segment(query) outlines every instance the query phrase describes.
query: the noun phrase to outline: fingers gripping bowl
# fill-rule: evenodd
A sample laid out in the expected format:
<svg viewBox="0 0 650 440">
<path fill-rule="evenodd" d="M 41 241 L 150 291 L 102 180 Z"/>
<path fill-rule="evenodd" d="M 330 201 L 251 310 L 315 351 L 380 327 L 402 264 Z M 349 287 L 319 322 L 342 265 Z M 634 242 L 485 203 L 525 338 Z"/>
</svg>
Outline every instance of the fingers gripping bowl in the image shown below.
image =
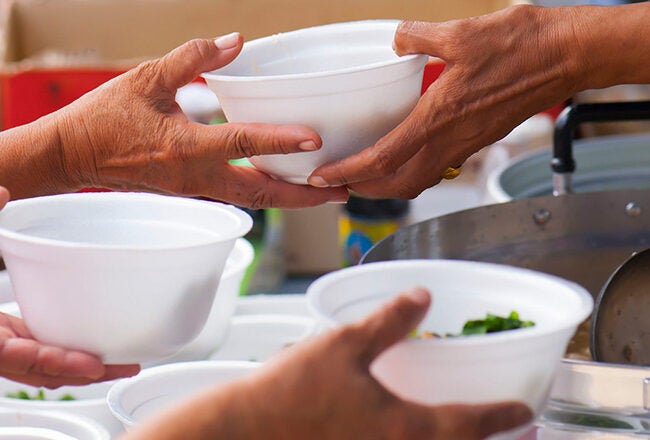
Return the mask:
<svg viewBox="0 0 650 440">
<path fill-rule="evenodd" d="M 392 48 L 392 41 L 398 24 L 397 20 L 370 20 L 319 26 L 275 35 L 247 42 L 239 56 L 229 65 L 203 75 L 208 85 L 215 93 L 229 122 L 261 122 L 277 124 L 296 124 L 310 127 L 321 135 L 324 144 L 320 150 L 286 155 L 272 155 L 254 156 L 250 160 L 257 168 L 283 180 L 303 184 L 314 169 L 323 164 L 346 157 L 372 145 L 404 119 L 416 104 L 420 94 L 424 69 L 429 56 L 423 55 L 396 56 Z"/>
<path fill-rule="evenodd" d="M 35 338 L 45 343 L 97 354 L 106 363 L 138 363 L 168 357 L 196 337 L 207 319 L 226 260 L 236 241 L 250 229 L 253 221 L 246 213 L 232 206 L 184 198 L 138 193 L 84 193 L 41 197 L 10 202 L 0 213 L 0 246 L 22 316 Z"/>
<path fill-rule="evenodd" d="M 536 323 L 531 327 L 489 334 L 436 339 L 408 338 L 387 350 L 371 366 L 373 375 L 388 388 L 404 398 L 431 404 L 459 402 L 474 403 L 514 400 L 525 402 L 538 416 L 544 406 L 554 377 L 554 373 L 577 326 L 590 314 L 593 304 L 592 296 L 579 285 L 550 275 L 503 265 L 453 260 L 402 260 L 361 265 L 334 272 L 319 278 L 308 288 L 307 296 L 309 308 L 325 326 L 334 327 L 361 319 L 402 291 L 415 286 L 423 286 L 432 293 L 432 306 L 418 328 L 418 332 L 430 331 L 440 334 L 458 334 L 466 321 L 485 317 L 487 313 L 507 316 L 513 310 L 518 312 L 521 318 Z"/>
</svg>

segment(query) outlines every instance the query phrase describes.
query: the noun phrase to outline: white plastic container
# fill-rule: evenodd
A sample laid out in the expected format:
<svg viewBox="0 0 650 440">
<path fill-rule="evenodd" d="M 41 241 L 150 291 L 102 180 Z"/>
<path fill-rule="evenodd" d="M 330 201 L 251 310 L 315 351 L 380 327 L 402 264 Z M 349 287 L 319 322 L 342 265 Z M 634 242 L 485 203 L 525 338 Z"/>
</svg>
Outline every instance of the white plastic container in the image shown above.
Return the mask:
<svg viewBox="0 0 650 440">
<path fill-rule="evenodd" d="M 252 314 L 233 317 L 225 341 L 209 358 L 215 360 L 238 360 L 264 362 L 284 349 L 293 344 L 307 339 L 317 333 L 314 318 L 293 315 L 271 314 Z"/>
<path fill-rule="evenodd" d="M 411 55 L 399 57 L 393 51 L 392 44 L 398 20 L 370 20 L 365 21 L 331 24 L 278 34 L 245 43 L 242 52 L 233 62 L 222 68 L 202 75 L 216 95 L 229 122 L 261 122 L 277 124 L 294 124 L 307 126 L 320 133 L 324 145 L 318 151 L 281 155 L 254 156 L 250 160 L 257 168 L 286 181 L 303 184 L 314 169 L 322 164 L 344 158 L 372 145 L 405 118 L 413 108 L 420 96 L 424 67 L 428 59 L 427 55 Z"/>
<path fill-rule="evenodd" d="M 162 361 L 164 363 L 207 359 L 210 354 L 223 344 L 234 314 L 242 282 L 246 271 L 254 259 L 254 248 L 245 238 L 240 238 L 236 242 L 233 250 L 229 256 L 217 290 L 215 298 L 204 326 L 197 337 L 173 356 Z"/>
<path fill-rule="evenodd" d="M 234 245 L 252 226 L 252 219 L 243 211 L 227 205 L 178 197 L 133 193 L 77 193 L 12 201 L 0 213 L 0 246 L 23 318 L 35 338 L 45 343 L 94 353 L 110 364 L 146 362 L 170 356 L 198 335 L 209 314 L 226 260 Z"/>
<path fill-rule="evenodd" d="M 343 269 L 318 278 L 307 290 L 308 304 L 324 325 L 333 327 L 359 320 L 402 291 L 415 286 L 427 287 L 433 296 L 432 306 L 419 327 L 419 331 L 432 331 L 439 334 L 459 333 L 467 320 L 483 319 L 487 313 L 506 315 L 516 310 L 522 319 L 535 321 L 533 327 L 483 335 L 436 339 L 408 338 L 387 350 L 371 366 L 376 378 L 389 389 L 407 399 L 430 404 L 460 403 L 477 403 L 513 400 L 525 402 L 538 416 L 546 403 L 556 369 L 576 328 L 591 312 L 594 303 L 591 295 L 579 285 L 554 276 L 509 266 L 456 260 L 402 260 L 367 264 Z M 525 428 L 493 438 L 515 438 L 525 432 Z"/>
<path fill-rule="evenodd" d="M 144 369 L 136 376 L 118 381 L 109 391 L 107 398 L 108 406 L 113 413 L 123 424 L 126 430 L 131 430 L 148 418 L 194 394 L 245 376 L 254 372 L 260 364 L 254 362 L 238 361 L 194 361 L 168 364 Z"/>
<path fill-rule="evenodd" d="M 19 410 L 0 408 L 0 440 L 110 440 L 110 435 L 102 426 L 90 419 L 71 414 L 47 411 Z"/>
<path fill-rule="evenodd" d="M 34 387 L 2 378 L 0 378 L 0 408 L 6 408 L 18 411 L 43 411 L 75 415 L 94 420 L 107 430 L 112 436 L 116 436 L 123 432 L 123 428 L 120 422 L 112 415 L 106 403 L 106 394 L 115 381 L 111 381 L 81 386 L 65 386 L 52 390 Z M 14 394 L 20 391 L 23 391 L 34 397 L 39 391 L 43 393 L 45 400 L 27 400 L 7 397 L 8 394 Z M 60 400 L 65 394 L 72 396 L 75 400 Z"/>
</svg>

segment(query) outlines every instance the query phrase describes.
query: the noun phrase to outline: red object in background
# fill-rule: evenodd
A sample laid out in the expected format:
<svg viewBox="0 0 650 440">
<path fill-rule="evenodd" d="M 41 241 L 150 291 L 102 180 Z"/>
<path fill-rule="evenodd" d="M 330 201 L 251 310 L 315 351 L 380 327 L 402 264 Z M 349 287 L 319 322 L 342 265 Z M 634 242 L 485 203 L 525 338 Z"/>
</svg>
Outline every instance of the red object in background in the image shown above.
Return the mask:
<svg viewBox="0 0 650 440">
<path fill-rule="evenodd" d="M 32 70 L 14 73 L 5 73 L 0 76 L 0 85 L 2 92 L 2 129 L 6 129 L 31 122 L 68 104 L 110 79 L 124 72 L 124 70 L 110 69 L 103 70 L 73 69 L 67 68 L 59 70 Z"/>
<path fill-rule="evenodd" d="M 425 66 L 422 85 L 421 94 L 424 94 L 428 88 L 440 75 L 444 69 L 446 65 L 442 60 L 435 58 L 431 58 Z"/>
<path fill-rule="evenodd" d="M 442 73 L 446 65 L 442 60 L 433 57 L 425 66 L 421 91 L 421 94 L 424 94 L 428 88 Z M 566 102 L 555 106 L 540 113 L 549 115 L 554 121 L 566 106 Z"/>
</svg>

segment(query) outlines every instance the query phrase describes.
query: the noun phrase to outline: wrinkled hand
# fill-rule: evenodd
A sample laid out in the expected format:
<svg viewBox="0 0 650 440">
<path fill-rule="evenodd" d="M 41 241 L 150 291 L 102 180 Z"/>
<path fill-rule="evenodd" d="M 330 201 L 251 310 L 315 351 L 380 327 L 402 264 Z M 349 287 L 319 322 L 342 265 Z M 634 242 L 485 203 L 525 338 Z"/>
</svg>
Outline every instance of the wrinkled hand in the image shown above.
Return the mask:
<svg viewBox="0 0 650 440">
<path fill-rule="evenodd" d="M 411 198 L 440 181 L 441 174 L 448 166 L 456 167 L 481 148 L 499 140 L 527 118 L 565 100 L 580 88 L 574 63 L 581 50 L 574 37 L 576 10 L 569 8 L 544 8 L 529 6 L 515 6 L 490 15 L 439 23 L 401 22 L 396 33 L 394 45 L 398 55 L 424 53 L 442 59 L 447 65 L 439 78 L 430 86 L 408 118 L 373 146 L 350 158 L 322 166 L 313 172 L 309 182 L 316 186 L 336 186 L 345 184 L 355 191 L 368 196 Z"/>
<path fill-rule="evenodd" d="M 140 367 L 136 365 L 103 365 L 99 359 L 88 354 L 76 351 L 72 351 L 39 343 L 34 339 L 22 320 L 14 316 L 0 312 L 0 375 L 9 379 L 34 386 L 53 388 L 65 385 L 81 385 L 135 375 L 140 371 Z M 0 210 L 9 201 L 9 193 L 4 187 L 0 186 Z"/>
<path fill-rule="evenodd" d="M 298 126 L 278 126 L 256 123 L 232 123 L 209 126 L 189 121 L 175 101 L 176 90 L 192 81 L 201 73 L 221 67 L 232 61 L 242 49 L 242 38 L 238 33 L 215 39 L 199 39 L 188 42 L 161 58 L 143 63 L 126 73 L 106 83 L 65 108 L 61 113 L 60 135 L 63 153 L 64 178 L 69 179 L 71 187 L 97 186 L 115 189 L 136 190 L 190 196 L 201 196 L 252 208 L 313 206 L 329 201 L 345 201 L 348 193 L 344 188 L 319 189 L 314 187 L 293 185 L 275 180 L 256 169 L 228 164 L 228 160 L 262 154 L 290 153 L 319 148 L 322 142 L 318 134 L 310 129 Z"/>
</svg>

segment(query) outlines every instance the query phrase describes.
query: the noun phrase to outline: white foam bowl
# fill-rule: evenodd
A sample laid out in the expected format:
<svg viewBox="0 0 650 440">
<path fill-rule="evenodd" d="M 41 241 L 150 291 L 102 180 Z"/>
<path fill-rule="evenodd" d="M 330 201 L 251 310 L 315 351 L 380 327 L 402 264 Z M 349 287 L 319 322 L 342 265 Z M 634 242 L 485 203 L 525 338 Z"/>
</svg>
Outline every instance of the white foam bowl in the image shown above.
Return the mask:
<svg viewBox="0 0 650 440">
<path fill-rule="evenodd" d="M 140 363 L 170 356 L 198 335 L 207 319 L 226 260 L 234 245 L 251 227 L 252 219 L 243 211 L 228 205 L 177 197 L 138 193 L 76 193 L 12 201 L 0 213 L 0 246 L 22 316 L 35 338 L 45 343 L 89 352 L 100 356 L 105 363 Z"/>
<path fill-rule="evenodd" d="M 237 298 L 236 302 L 235 315 L 266 314 L 296 315 L 301 316 L 312 317 L 307 304 L 306 298 L 304 294 L 253 294 Z"/>
<path fill-rule="evenodd" d="M 106 403 L 106 394 L 115 381 L 104 382 L 82 386 L 65 386 L 52 390 L 35 387 L 0 378 L 0 407 L 12 409 L 19 411 L 53 411 L 82 416 L 93 420 L 106 428 L 111 435 L 115 436 L 124 431 L 120 422 L 112 415 Z M 8 397 L 9 393 L 14 394 L 23 391 L 34 397 L 40 391 L 44 394 L 44 400 L 26 400 Z M 59 400 L 67 394 L 73 396 L 75 400 Z"/>
<path fill-rule="evenodd" d="M 203 391 L 208 388 L 220 385 L 252 373 L 260 364 L 255 362 L 237 361 L 221 361 L 208 360 L 204 361 L 173 363 L 144 369 L 136 376 L 118 381 L 109 391 L 107 398 L 108 405 L 112 412 L 123 424 L 127 430 L 131 430 L 148 418 L 159 413 L 169 407 L 196 393 Z"/>
<path fill-rule="evenodd" d="M 231 64 L 219 69 L 202 75 L 208 85 L 215 93 L 229 122 L 261 122 L 277 124 L 297 124 L 310 127 L 320 134 L 324 143 L 320 150 L 286 155 L 263 155 L 250 158 L 254 166 L 278 178 L 294 183 L 304 184 L 313 170 L 320 165 L 346 157 L 372 145 L 405 118 L 413 108 L 420 96 L 424 67 L 428 59 L 427 55 L 411 55 L 399 57 L 393 51 L 392 44 L 398 20 L 369 20 L 318 26 L 274 35 L 245 43 L 242 52 Z"/>
<path fill-rule="evenodd" d="M 292 315 L 270 314 L 262 314 L 260 315 L 246 315 L 233 317 L 225 341 L 209 358 L 216 360 L 238 360 L 264 362 L 290 345 L 304 340 L 314 335 L 316 330 L 314 318 Z"/>
<path fill-rule="evenodd" d="M 107 440 L 111 438 L 107 430 L 93 420 L 76 415 L 60 412 L 0 408 L 0 439 L 5 440 Z"/>
<path fill-rule="evenodd" d="M 404 398 L 429 404 L 442 404 L 454 402 L 478 403 L 511 400 L 525 402 L 537 416 L 545 406 L 556 369 L 577 326 L 591 314 L 593 298 L 584 288 L 572 282 L 539 272 L 496 264 L 454 260 L 401 260 L 360 265 L 333 272 L 317 279 L 307 290 L 308 305 L 323 325 L 333 327 L 359 320 L 402 291 L 415 286 L 424 286 L 432 292 L 434 302 L 419 328 L 441 334 L 459 333 L 466 320 L 484 318 L 487 313 L 506 315 L 516 310 L 522 319 L 535 321 L 534 327 L 483 335 L 437 339 L 407 338 L 383 353 L 372 365 L 372 372 L 386 387 Z M 526 429 L 502 437 L 514 438 Z"/>
<path fill-rule="evenodd" d="M 196 338 L 170 358 L 162 361 L 166 363 L 206 359 L 214 351 L 223 344 L 234 313 L 242 282 L 246 271 L 254 259 L 254 248 L 246 239 L 242 238 L 236 241 L 234 248 L 229 256 L 212 306 L 204 327 Z"/>
</svg>

